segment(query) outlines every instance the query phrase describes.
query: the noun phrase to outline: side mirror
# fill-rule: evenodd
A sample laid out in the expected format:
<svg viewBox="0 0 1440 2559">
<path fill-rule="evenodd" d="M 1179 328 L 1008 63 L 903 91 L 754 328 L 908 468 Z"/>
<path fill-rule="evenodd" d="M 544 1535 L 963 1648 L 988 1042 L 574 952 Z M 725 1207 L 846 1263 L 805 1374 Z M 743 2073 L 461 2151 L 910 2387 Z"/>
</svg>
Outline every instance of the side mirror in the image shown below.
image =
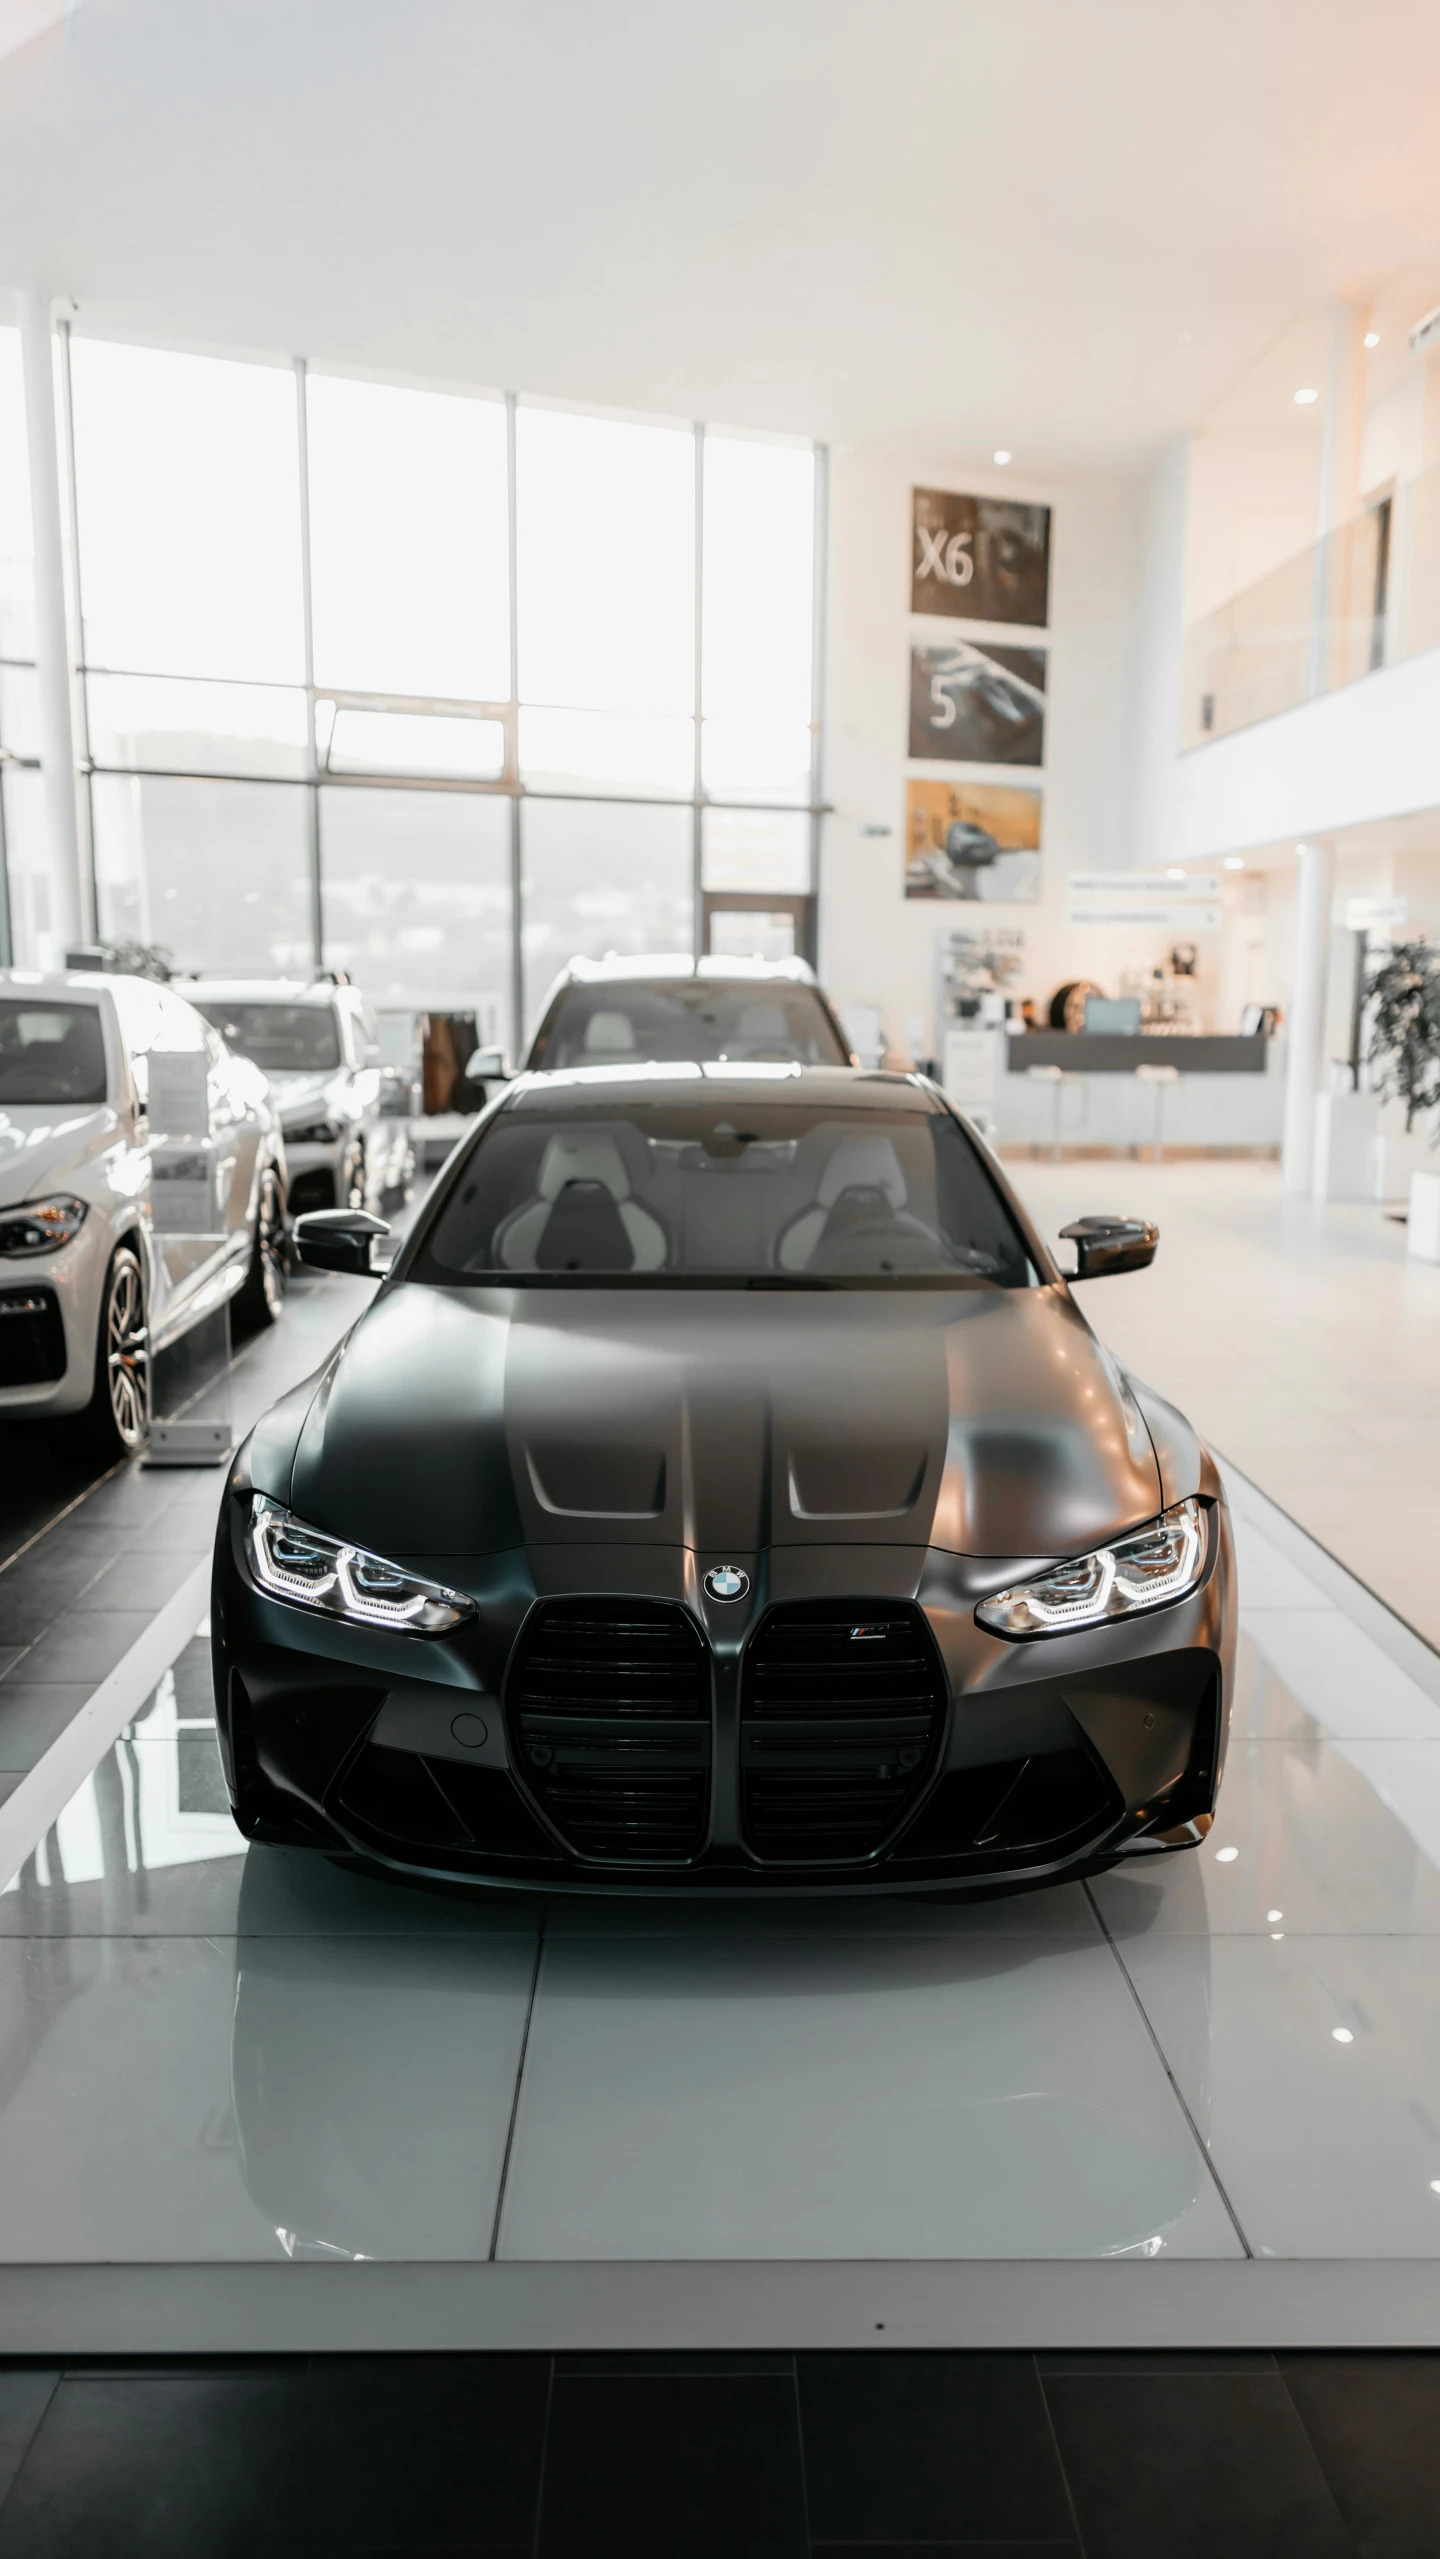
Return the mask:
<svg viewBox="0 0 1440 2559">
<path fill-rule="evenodd" d="M 1147 1268 L 1154 1258 L 1160 1236 L 1156 1224 L 1145 1219 L 1110 1216 L 1092 1216 L 1079 1219 L 1061 1231 L 1062 1239 L 1074 1242 L 1076 1249 L 1076 1281 Z"/>
<path fill-rule="evenodd" d="M 488 1048 L 478 1048 L 472 1053 L 464 1070 L 466 1080 L 472 1084 L 510 1080 L 510 1071 L 502 1050 L 497 1046 Z"/>
<path fill-rule="evenodd" d="M 373 1276 L 372 1253 L 374 1245 L 392 1231 L 386 1222 L 362 1210 L 348 1208 L 308 1212 L 294 1222 L 294 1241 L 299 1260 L 308 1267 L 363 1277 Z"/>
</svg>

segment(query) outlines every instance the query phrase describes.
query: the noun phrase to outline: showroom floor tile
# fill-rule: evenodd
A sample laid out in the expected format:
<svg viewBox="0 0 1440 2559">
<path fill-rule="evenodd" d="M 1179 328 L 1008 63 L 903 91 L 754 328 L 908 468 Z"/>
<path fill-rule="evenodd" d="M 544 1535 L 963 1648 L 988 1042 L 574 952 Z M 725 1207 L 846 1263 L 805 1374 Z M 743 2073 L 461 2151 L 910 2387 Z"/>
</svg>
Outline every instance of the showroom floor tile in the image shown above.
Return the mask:
<svg viewBox="0 0 1440 2559">
<path fill-rule="evenodd" d="M 1189 2256 L 1240 2254 L 1233 2230 L 1122 1975 L 1107 1946 L 1035 1936 L 810 1940 L 779 1937 L 549 1940 L 542 1963 L 499 2241 L 504 2258 L 1012 2257 L 1114 2254 L 1163 2246 Z"/>
<path fill-rule="evenodd" d="M 1252 2252 L 1267 2257 L 1440 2258 L 1440 1968 L 1433 1939 L 1419 1936 L 1289 1936 L 1282 1931 L 1251 1936 L 1127 1934 L 1120 1951 L 1175 2081 L 1201 2128 Z"/>
<path fill-rule="evenodd" d="M 1317 1737 L 1231 1742 L 1214 1828 L 1198 1850 L 1175 1859 L 1130 1859 L 1091 1886 L 1097 1906 L 1116 1934 L 1144 1931 L 1227 1934 L 1263 1931 L 1440 1934 L 1440 1874 L 1411 1829 L 1347 1755 L 1352 1749 L 1400 1748 L 1440 1755 L 1440 1743 L 1336 1746 Z"/>
<path fill-rule="evenodd" d="M 6 1940 L 0 1956 L 0 2263 L 219 2262 L 324 2252 L 421 2260 L 488 2256 L 533 1972 L 533 1942 L 512 1932 L 491 1937 L 179 1937 Z"/>
<path fill-rule="evenodd" d="M 1087 1317 L 1129 1366 L 1184 1409 L 1213 1445 L 1433 1644 L 1440 1647 L 1440 1383 L 1440 1269 L 1406 1257 L 1404 1230 L 1371 1204 L 1322 1204 L 1283 1196 L 1276 1163 L 1246 1160 L 1046 1163 L 1017 1158 L 1006 1168 L 1046 1236 L 1109 1199 L 1157 1220 L 1162 1241 L 1153 1267 L 1080 1292 Z"/>
</svg>

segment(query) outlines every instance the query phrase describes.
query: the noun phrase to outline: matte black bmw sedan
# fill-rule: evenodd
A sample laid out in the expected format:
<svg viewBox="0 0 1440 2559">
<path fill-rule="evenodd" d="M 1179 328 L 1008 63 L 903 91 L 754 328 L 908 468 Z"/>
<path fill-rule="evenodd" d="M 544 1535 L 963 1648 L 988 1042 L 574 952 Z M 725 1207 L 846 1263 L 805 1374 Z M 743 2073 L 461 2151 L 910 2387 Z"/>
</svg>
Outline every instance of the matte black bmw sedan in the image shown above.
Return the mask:
<svg viewBox="0 0 1440 2559">
<path fill-rule="evenodd" d="M 239 1453 L 221 1510 L 212 1619 L 219 1728 L 236 1817 L 245 1833 L 480 1883 L 714 1894 L 1000 1887 L 1095 1870 L 1122 1854 L 1192 1844 L 1208 1824 L 1224 1752 L 1234 1640 L 1234 1555 L 1216 1467 L 1180 1414 L 1118 1368 L 986 1151 L 935 1088 L 916 1078 L 819 1068 L 691 1065 L 522 1077 L 484 1115 L 448 1167 L 368 1309 L 321 1373 L 276 1404 Z M 324 1268 L 367 1269 L 379 1221 L 343 1209 L 300 1221 L 301 1256 Z M 1154 1228 L 1098 1218 L 1071 1228 L 1080 1278 L 1149 1261 Z"/>
</svg>

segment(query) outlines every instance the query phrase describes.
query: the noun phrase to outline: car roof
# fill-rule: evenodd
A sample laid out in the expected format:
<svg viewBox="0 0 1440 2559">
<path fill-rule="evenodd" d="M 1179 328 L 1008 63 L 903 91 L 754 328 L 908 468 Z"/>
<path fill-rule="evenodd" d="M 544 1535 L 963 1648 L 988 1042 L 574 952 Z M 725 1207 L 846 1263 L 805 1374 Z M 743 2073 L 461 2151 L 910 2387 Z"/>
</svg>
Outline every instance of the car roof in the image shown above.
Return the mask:
<svg viewBox="0 0 1440 2559">
<path fill-rule="evenodd" d="M 609 954 L 599 960 L 576 956 L 558 974 L 546 1003 L 568 986 L 620 982 L 693 982 L 697 980 L 737 983 L 784 983 L 815 986 L 815 973 L 802 957 L 774 961 L 706 955 L 699 958 L 679 952 L 651 954 Z"/>
<path fill-rule="evenodd" d="M 763 1100 L 780 1104 L 824 1104 L 840 1110 L 905 1111 L 923 1115 L 946 1108 L 939 1091 L 920 1076 L 891 1071 L 775 1063 L 734 1064 L 708 1063 L 578 1067 L 523 1074 L 508 1088 L 502 1110 L 556 1115 L 570 1105 L 612 1102 L 620 1110 L 628 1103 L 702 1105 L 728 1095 L 738 1102 Z"/>
<path fill-rule="evenodd" d="M 269 978 L 243 979 L 205 976 L 186 980 L 175 988 L 193 1001 L 210 1000 L 256 1003 L 269 1001 L 291 1005 L 308 1003 L 323 1006 L 346 996 L 358 999 L 358 990 L 328 982 Z"/>
<path fill-rule="evenodd" d="M 137 978 L 127 973 L 92 970 L 53 971 L 47 972 L 8 968 L 0 970 L 0 994 L 32 995 L 43 998 L 89 1001 L 98 1005 L 117 983 L 153 986 L 155 981 Z"/>
</svg>

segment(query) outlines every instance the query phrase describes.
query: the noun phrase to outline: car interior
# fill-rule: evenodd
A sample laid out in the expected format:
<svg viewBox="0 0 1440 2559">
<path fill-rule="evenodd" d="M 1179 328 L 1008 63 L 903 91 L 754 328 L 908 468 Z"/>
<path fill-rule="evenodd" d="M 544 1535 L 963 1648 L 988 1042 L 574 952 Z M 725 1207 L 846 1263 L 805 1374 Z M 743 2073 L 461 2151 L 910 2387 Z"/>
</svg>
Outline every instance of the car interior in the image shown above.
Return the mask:
<svg viewBox="0 0 1440 2559">
<path fill-rule="evenodd" d="M 94 1105 L 105 1102 L 107 1085 L 103 1037 L 98 1011 L 93 1005 L 36 1004 L 6 999 L 0 1002 L 0 1103 L 26 1108 L 56 1103 Z"/>
<path fill-rule="evenodd" d="M 426 1241 L 417 1275 L 658 1274 L 672 1272 L 815 1277 L 957 1274 L 1024 1286 L 1031 1272 L 1024 1246 L 969 1140 L 947 1114 L 899 1115 L 857 1135 L 853 1119 L 773 1106 L 745 1109 L 743 1126 L 723 1114 L 673 1111 L 565 1120 L 521 1117 L 487 1131 Z"/>
<path fill-rule="evenodd" d="M 707 982 L 664 986 L 619 982 L 566 988 L 535 1041 L 530 1063 L 547 1071 L 589 1066 L 617 1066 L 648 1062 L 759 1062 L 846 1065 L 850 1062 L 820 1001 L 810 987 Z"/>
</svg>

